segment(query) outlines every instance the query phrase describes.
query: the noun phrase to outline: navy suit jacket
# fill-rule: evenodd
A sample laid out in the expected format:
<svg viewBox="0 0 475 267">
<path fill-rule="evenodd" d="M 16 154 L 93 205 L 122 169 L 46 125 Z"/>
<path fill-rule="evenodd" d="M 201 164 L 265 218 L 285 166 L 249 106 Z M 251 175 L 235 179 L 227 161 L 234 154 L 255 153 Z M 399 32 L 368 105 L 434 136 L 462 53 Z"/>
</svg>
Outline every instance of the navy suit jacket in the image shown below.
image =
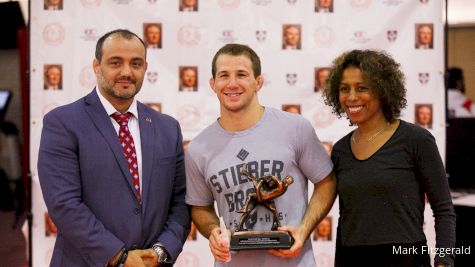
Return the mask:
<svg viewBox="0 0 475 267">
<path fill-rule="evenodd" d="M 158 113 L 142 103 L 138 103 L 139 124 L 142 150 L 142 206 L 135 196 L 131 177 L 117 134 L 109 117 L 99 99 L 95 89 L 93 92 L 73 103 L 52 110 L 44 118 L 38 161 L 38 173 L 43 196 L 50 215 L 58 229 L 58 233 L 50 266 L 104 266 L 123 246 L 127 249 L 140 249 L 149 248 L 156 242 L 162 243 L 175 261 L 181 251 L 190 227 L 189 207 L 185 203 L 185 173 L 181 130 L 177 121 L 169 116 Z"/>
</svg>

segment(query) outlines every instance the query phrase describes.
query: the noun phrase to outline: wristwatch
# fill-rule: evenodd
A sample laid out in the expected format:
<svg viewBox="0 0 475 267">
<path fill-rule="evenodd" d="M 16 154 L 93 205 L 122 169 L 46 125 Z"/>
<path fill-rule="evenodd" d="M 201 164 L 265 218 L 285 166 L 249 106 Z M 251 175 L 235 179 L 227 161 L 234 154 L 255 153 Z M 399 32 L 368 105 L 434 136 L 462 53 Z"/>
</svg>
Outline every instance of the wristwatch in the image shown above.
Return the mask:
<svg viewBox="0 0 475 267">
<path fill-rule="evenodd" d="M 156 252 L 158 256 L 158 263 L 172 263 L 172 260 L 168 253 L 164 247 L 161 243 L 155 243 L 152 247 L 153 250 L 156 251 Z"/>
</svg>

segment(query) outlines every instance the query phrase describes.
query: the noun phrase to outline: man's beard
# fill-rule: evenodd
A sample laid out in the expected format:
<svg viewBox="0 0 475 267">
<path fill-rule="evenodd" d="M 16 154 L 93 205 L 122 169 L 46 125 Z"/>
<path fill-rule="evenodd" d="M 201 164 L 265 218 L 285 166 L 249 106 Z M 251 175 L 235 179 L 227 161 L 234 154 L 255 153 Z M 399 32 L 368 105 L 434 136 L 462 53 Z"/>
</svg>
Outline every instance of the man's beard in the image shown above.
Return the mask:
<svg viewBox="0 0 475 267">
<path fill-rule="evenodd" d="M 110 85 L 104 78 L 104 77 L 101 72 L 98 78 L 98 85 L 107 93 L 119 99 L 126 100 L 133 98 L 139 92 L 141 88 L 141 84 L 137 84 L 137 81 L 131 78 L 122 78 L 114 79 L 114 84 Z M 127 80 L 131 82 L 132 83 L 128 86 L 134 86 L 136 90 L 132 93 L 122 94 L 120 93 L 124 91 L 115 91 L 114 89 L 114 85 L 120 80 Z"/>
</svg>

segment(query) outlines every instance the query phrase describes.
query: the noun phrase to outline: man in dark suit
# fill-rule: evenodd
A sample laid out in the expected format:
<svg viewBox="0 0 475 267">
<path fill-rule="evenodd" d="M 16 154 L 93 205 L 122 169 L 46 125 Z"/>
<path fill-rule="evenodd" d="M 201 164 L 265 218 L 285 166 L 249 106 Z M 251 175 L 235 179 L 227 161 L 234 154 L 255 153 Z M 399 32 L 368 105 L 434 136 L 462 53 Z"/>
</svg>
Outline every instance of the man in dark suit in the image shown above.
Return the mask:
<svg viewBox="0 0 475 267">
<path fill-rule="evenodd" d="M 197 85 L 198 79 L 198 70 L 196 66 L 184 66 L 179 68 L 179 76 L 180 80 L 179 91 L 192 92 L 197 91 L 198 89 L 198 83 Z"/>
<path fill-rule="evenodd" d="M 333 11 L 333 0 L 316 0 L 315 3 L 315 12 L 326 13 L 332 13 Z"/>
<path fill-rule="evenodd" d="M 63 1 L 61 0 L 44 0 L 44 10 L 62 10 L 63 8 Z"/>
<path fill-rule="evenodd" d="M 287 24 L 283 26 L 283 40 L 282 47 L 285 51 L 287 49 L 290 50 L 300 50 L 301 48 L 301 25 L 297 24 Z"/>
<path fill-rule="evenodd" d="M 148 23 L 144 24 L 144 37 L 147 49 L 148 48 L 153 48 L 158 49 L 162 48 L 162 40 L 161 27 L 162 27 L 160 23 Z"/>
<path fill-rule="evenodd" d="M 195 12 L 198 11 L 198 0 L 180 0 L 179 11 L 191 12 Z"/>
<path fill-rule="evenodd" d="M 145 44 L 136 34 L 125 30 L 116 30 L 106 34 L 98 40 L 93 66 L 98 86 L 88 95 L 71 104 L 60 107 L 48 113 L 44 118 L 38 161 L 38 174 L 46 206 L 58 230 L 51 266 L 117 266 L 121 264 L 128 266 L 170 266 L 178 257 L 190 228 L 189 209 L 184 201 L 185 191 L 185 178 L 181 130 L 177 121 L 166 115 L 158 113 L 133 98 L 140 90 L 147 67 Z"/>
<path fill-rule="evenodd" d="M 416 49 L 433 49 L 433 25 L 431 24 L 416 24 L 416 43 L 415 45 Z"/>
<path fill-rule="evenodd" d="M 56 64 L 52 65 L 45 65 L 44 78 L 44 89 L 47 90 L 61 90 L 62 88 L 62 65 Z"/>
</svg>

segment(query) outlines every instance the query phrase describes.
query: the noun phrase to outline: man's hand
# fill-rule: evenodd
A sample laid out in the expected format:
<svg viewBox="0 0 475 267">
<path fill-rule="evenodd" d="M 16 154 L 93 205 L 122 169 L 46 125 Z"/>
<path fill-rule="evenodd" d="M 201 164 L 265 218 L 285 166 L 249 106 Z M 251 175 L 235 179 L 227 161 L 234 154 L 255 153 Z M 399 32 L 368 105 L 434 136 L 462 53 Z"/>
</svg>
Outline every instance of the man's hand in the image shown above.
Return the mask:
<svg viewBox="0 0 475 267">
<path fill-rule="evenodd" d="M 299 228 L 291 226 L 283 226 L 278 228 L 278 230 L 285 231 L 289 232 L 293 238 L 294 242 L 291 248 L 287 249 L 274 249 L 268 250 L 269 253 L 275 256 L 277 256 L 283 258 L 292 258 L 297 257 L 300 253 L 302 249 L 302 247 L 307 237 L 305 236 Z"/>
<path fill-rule="evenodd" d="M 124 267 L 155 267 L 159 266 L 157 253 L 152 249 L 145 249 L 143 250 L 132 250 L 128 252 L 128 256 L 126 261 L 124 265 Z"/>
<path fill-rule="evenodd" d="M 229 238 L 226 243 L 221 237 L 221 231 L 219 227 L 217 227 L 212 230 L 210 235 L 209 238 L 209 244 L 211 251 L 213 255 L 216 260 L 224 263 L 225 262 L 229 262 L 231 258 L 230 249 Z M 228 230 L 228 236 L 230 236 L 230 232 Z"/>
<path fill-rule="evenodd" d="M 288 231 L 294 239 L 294 243 L 290 249 L 269 250 L 270 254 L 284 258 L 292 258 L 296 257 L 300 254 L 303 245 L 319 221 L 320 221 L 327 215 L 331 208 L 336 197 L 336 179 L 333 173 L 331 173 L 318 183 L 314 184 L 314 191 L 310 200 L 309 205 L 306 210 L 302 221 L 298 227 L 286 226 L 278 228 L 278 230 Z"/>
</svg>

